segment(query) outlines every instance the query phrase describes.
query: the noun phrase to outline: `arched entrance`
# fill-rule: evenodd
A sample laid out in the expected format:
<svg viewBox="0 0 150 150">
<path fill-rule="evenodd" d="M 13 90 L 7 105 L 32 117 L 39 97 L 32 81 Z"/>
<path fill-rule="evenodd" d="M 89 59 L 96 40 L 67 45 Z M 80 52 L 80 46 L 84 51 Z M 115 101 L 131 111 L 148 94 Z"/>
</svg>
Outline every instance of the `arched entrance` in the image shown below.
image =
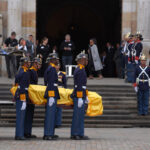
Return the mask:
<svg viewBox="0 0 150 150">
<path fill-rule="evenodd" d="M 94 37 L 96 38 L 100 47 L 101 47 L 108 41 L 112 42 L 113 43 L 119 42 L 121 38 L 121 0 L 117 0 L 113 1 L 107 0 L 102 1 L 99 5 L 100 0 L 95 0 L 91 1 L 85 0 L 81 2 L 80 0 L 63 0 L 65 1 L 57 0 L 37 0 L 37 39 L 41 39 L 44 36 L 48 36 L 51 41 L 52 44 L 56 44 L 58 47 L 60 43 L 64 38 L 65 33 L 70 33 L 74 42 L 75 42 L 76 48 L 77 50 L 81 51 L 82 49 L 86 49 L 88 46 L 88 42 L 89 38 Z"/>
</svg>

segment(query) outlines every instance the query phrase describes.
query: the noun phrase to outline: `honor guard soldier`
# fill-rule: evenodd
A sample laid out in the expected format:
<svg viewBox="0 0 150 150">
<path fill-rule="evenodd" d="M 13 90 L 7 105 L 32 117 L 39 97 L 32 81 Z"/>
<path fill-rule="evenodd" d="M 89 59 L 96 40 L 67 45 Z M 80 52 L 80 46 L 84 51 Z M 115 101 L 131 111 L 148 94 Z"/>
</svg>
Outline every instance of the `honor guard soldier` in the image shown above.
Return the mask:
<svg viewBox="0 0 150 150">
<path fill-rule="evenodd" d="M 82 53 L 78 54 L 76 60 L 78 65 L 74 72 L 74 90 L 71 96 L 73 99 L 74 104 L 73 111 L 73 116 L 71 130 L 71 139 L 76 140 L 88 140 L 88 137 L 86 136 L 84 136 L 84 124 L 85 106 L 85 102 L 88 101 L 87 94 L 88 96 L 88 92 L 86 88 L 87 81 L 87 77 L 85 69 L 85 67 L 88 63 L 88 59 L 86 54 L 84 52 L 80 52 Z"/>
<path fill-rule="evenodd" d="M 126 37 L 125 37 L 127 41 L 126 48 L 125 52 L 128 57 L 127 58 L 127 64 L 131 64 L 132 54 L 132 47 L 134 43 L 133 40 L 133 36 L 130 32 L 128 33 L 127 33 Z"/>
<path fill-rule="evenodd" d="M 134 42 L 133 39 L 133 35 L 130 33 L 129 33 L 126 35 L 128 40 L 127 41 L 126 52 L 127 58 L 126 71 L 127 69 L 126 74 L 126 78 L 127 76 L 126 81 L 129 82 L 133 83 L 134 81 L 134 77 L 135 65 L 132 60 L 133 56 L 132 57 L 133 49 Z"/>
<path fill-rule="evenodd" d="M 139 64 L 140 63 L 140 59 L 139 61 L 140 58 L 140 54 L 141 55 L 143 49 L 143 45 L 141 41 L 143 40 L 142 34 L 139 33 L 141 32 L 137 32 L 134 36 L 135 39 L 133 47 L 133 51 L 132 58 L 133 62 L 135 62 L 135 64 Z"/>
<path fill-rule="evenodd" d="M 55 140 L 59 137 L 53 133 L 55 133 L 55 119 L 56 111 L 57 99 L 59 99 L 58 83 L 58 77 L 56 69 L 56 65 L 58 64 L 58 58 L 56 54 L 57 53 L 51 53 L 49 57 L 47 59 L 48 67 L 45 72 L 44 75 L 44 81 L 46 86 L 47 86 L 45 94 L 45 96 L 44 96 L 47 100 L 46 107 L 45 122 L 44 131 L 44 135 L 43 139 L 46 140 Z"/>
<path fill-rule="evenodd" d="M 140 59 L 141 63 L 141 65 L 137 66 L 136 70 L 135 71 L 135 79 L 134 77 L 135 84 L 134 82 L 135 91 L 137 92 L 138 104 L 138 114 L 141 115 L 147 115 L 148 113 L 149 98 L 149 94 L 150 78 L 149 80 L 150 76 L 150 67 L 146 66 L 146 56 L 143 54 Z"/>
<path fill-rule="evenodd" d="M 32 135 L 32 124 L 33 120 L 34 112 L 35 105 L 31 103 L 33 102 L 29 101 L 28 101 L 26 110 L 25 123 L 25 127 L 24 127 L 25 129 L 24 134 L 26 138 L 36 138 L 36 136 L 34 135 Z M 38 76 L 37 72 L 40 68 L 41 66 L 41 62 L 40 58 L 34 58 L 32 63 L 32 67 L 29 69 L 30 79 L 30 84 L 32 84 L 37 85 L 38 83 Z"/>
<path fill-rule="evenodd" d="M 29 81 L 30 79 L 28 69 L 30 65 L 30 61 L 28 57 L 23 57 L 20 59 L 20 63 L 21 67 L 16 77 L 16 83 L 18 84 L 18 88 L 15 95 L 16 103 L 16 132 L 15 139 L 18 140 L 25 140 L 26 138 L 24 136 L 24 126 L 25 116 L 26 108 L 26 104 L 28 100 L 28 93 Z"/>
<path fill-rule="evenodd" d="M 61 71 L 60 70 L 60 62 L 57 66 L 56 64 L 56 69 L 58 76 L 58 87 L 63 88 L 67 88 L 67 87 L 66 80 L 67 82 L 66 77 L 66 73 Z M 61 108 L 57 106 L 56 111 L 56 119 L 55 124 L 56 122 L 55 127 L 56 128 L 57 128 L 61 127 L 62 121 L 61 122 L 62 116 L 62 108 Z"/>
</svg>

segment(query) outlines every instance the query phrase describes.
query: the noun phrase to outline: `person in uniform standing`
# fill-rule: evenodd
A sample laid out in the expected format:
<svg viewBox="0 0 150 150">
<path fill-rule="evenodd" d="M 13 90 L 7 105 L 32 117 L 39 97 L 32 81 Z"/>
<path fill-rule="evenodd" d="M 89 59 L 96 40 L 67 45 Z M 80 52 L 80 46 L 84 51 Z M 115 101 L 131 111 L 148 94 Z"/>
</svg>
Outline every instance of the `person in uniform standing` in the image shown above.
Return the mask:
<svg viewBox="0 0 150 150">
<path fill-rule="evenodd" d="M 130 33 L 129 32 L 126 36 L 127 42 L 125 53 L 127 57 L 126 64 L 126 81 L 132 83 L 134 82 L 134 78 L 135 64 L 133 62 L 133 54 L 132 56 L 133 52 L 133 46 L 134 44 L 133 35 Z"/>
<path fill-rule="evenodd" d="M 138 105 L 138 114 L 141 115 L 146 115 L 148 114 L 149 98 L 149 93 L 150 77 L 150 67 L 146 66 L 146 56 L 143 54 L 140 59 L 141 63 L 141 65 L 137 66 L 135 71 L 134 82 L 134 86 L 136 93 L 137 91 Z"/>
<path fill-rule="evenodd" d="M 133 49 L 132 56 L 132 60 L 135 64 L 139 65 L 140 63 L 140 56 L 142 52 L 143 48 L 143 45 L 141 41 L 143 40 L 142 34 L 139 33 L 141 32 L 137 32 L 134 37 L 135 38 L 134 41 Z"/>
<path fill-rule="evenodd" d="M 85 102 L 88 102 L 88 92 L 86 88 L 87 81 L 87 77 L 85 69 L 85 65 L 86 67 L 88 63 L 88 59 L 86 54 L 82 52 L 79 55 L 78 53 L 76 60 L 78 65 L 74 72 L 74 90 L 71 96 L 73 99 L 74 106 L 73 107 L 73 115 L 71 129 L 71 139 L 76 140 L 86 140 L 90 139 L 86 136 L 84 136 L 84 124 L 85 106 Z"/>
<path fill-rule="evenodd" d="M 24 136 L 24 125 L 26 109 L 26 104 L 28 100 L 28 93 L 29 81 L 30 79 L 28 69 L 30 65 L 30 61 L 28 57 L 23 57 L 20 59 L 20 63 L 21 67 L 17 75 L 16 76 L 15 83 L 18 83 L 18 88 L 15 95 L 16 105 L 16 127 L 15 140 L 25 140 L 26 138 Z"/>
<path fill-rule="evenodd" d="M 24 127 L 25 129 L 24 134 L 26 138 L 36 138 L 36 136 L 34 135 L 32 135 L 32 126 L 34 113 L 35 105 L 31 103 L 33 102 L 29 101 L 28 101 L 26 110 L 25 121 L 25 127 Z M 40 68 L 41 66 L 41 62 L 40 58 L 37 58 L 37 57 L 33 59 L 33 63 L 31 68 L 29 69 L 30 79 L 30 84 L 32 84 L 37 85 L 38 83 L 38 76 L 37 72 Z"/>
<path fill-rule="evenodd" d="M 66 73 L 61 71 L 60 70 L 60 62 L 57 66 L 56 64 L 56 69 L 58 76 L 58 87 L 63 88 L 67 88 L 67 86 Z M 56 115 L 55 128 L 57 128 L 61 127 L 62 121 L 62 108 L 61 108 L 57 106 L 56 111 Z"/>
<path fill-rule="evenodd" d="M 44 131 L 44 135 L 43 139 L 46 140 L 55 140 L 59 137 L 53 133 L 55 133 L 55 123 L 56 113 L 57 99 L 59 99 L 60 98 L 58 88 L 58 77 L 56 69 L 56 65 L 58 65 L 58 58 L 56 54 L 57 53 L 51 53 L 49 57 L 47 59 L 48 67 L 45 72 L 44 75 L 44 81 L 46 86 L 47 86 L 44 97 L 47 99 L 46 108 L 45 120 Z"/>
</svg>

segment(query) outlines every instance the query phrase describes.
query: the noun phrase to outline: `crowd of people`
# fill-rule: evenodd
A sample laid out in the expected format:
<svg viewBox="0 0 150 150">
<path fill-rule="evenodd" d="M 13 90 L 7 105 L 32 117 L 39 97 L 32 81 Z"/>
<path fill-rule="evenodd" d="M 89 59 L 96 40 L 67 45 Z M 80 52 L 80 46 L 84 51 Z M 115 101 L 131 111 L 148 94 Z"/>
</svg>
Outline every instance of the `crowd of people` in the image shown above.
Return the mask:
<svg viewBox="0 0 150 150">
<path fill-rule="evenodd" d="M 40 70 L 38 71 L 38 75 L 42 77 L 44 76 L 44 72 L 47 67 L 46 60 L 49 54 L 53 52 L 57 53 L 57 54 L 61 59 L 61 68 L 64 72 L 66 69 L 66 65 L 75 65 L 74 62 L 74 58 L 76 53 L 76 49 L 75 44 L 71 39 L 71 36 L 68 34 L 65 35 L 64 41 L 62 41 L 60 45 L 51 45 L 48 38 L 44 37 L 41 41 L 42 42 L 35 42 L 34 39 L 33 35 L 29 35 L 27 40 L 21 37 L 18 41 L 16 38 L 16 33 L 12 32 L 10 37 L 5 40 L 4 45 L 4 49 L 8 47 L 14 47 L 18 50 L 23 51 L 24 55 L 31 58 L 32 59 L 37 56 L 41 58 L 42 60 L 42 66 Z M 108 41 L 104 49 L 98 49 L 99 46 L 96 39 L 92 37 L 89 41 L 89 47 L 84 51 L 88 54 L 89 62 L 88 66 L 86 67 L 86 71 L 89 77 L 89 79 L 93 79 L 96 76 L 98 76 L 98 79 L 102 79 L 104 77 L 115 77 L 124 78 L 124 74 L 122 70 L 124 70 L 123 58 L 122 54 L 123 55 L 122 51 L 124 42 L 120 43 L 122 44 L 117 43 L 115 47 L 109 42 Z M 19 63 L 21 56 L 7 55 L 5 56 L 6 60 L 6 63 L 8 75 L 9 78 L 12 78 L 16 73 L 19 67 Z"/>
</svg>

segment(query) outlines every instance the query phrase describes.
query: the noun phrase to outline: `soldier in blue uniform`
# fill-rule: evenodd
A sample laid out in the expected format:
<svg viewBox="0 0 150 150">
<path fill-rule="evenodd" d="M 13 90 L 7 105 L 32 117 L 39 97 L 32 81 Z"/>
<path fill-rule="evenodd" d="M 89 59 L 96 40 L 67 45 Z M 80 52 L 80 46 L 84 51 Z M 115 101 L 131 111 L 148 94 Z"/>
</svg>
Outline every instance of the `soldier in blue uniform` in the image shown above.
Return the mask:
<svg viewBox="0 0 150 150">
<path fill-rule="evenodd" d="M 26 138 L 24 136 L 24 126 L 25 116 L 26 108 L 26 104 L 28 100 L 28 95 L 29 79 L 30 81 L 28 69 L 30 64 L 30 62 L 29 58 L 25 57 L 22 57 L 20 61 L 21 68 L 20 69 L 17 75 L 16 76 L 15 82 L 18 84 L 18 88 L 15 95 L 16 105 L 16 130 L 15 139 L 18 140 L 25 140 Z"/>
<path fill-rule="evenodd" d="M 138 114 L 141 115 L 147 115 L 148 113 L 149 97 L 149 92 L 150 78 L 149 80 L 150 76 L 150 67 L 146 66 L 146 56 L 144 55 L 142 55 L 140 59 L 141 63 L 141 65 L 137 66 L 136 70 L 135 71 L 134 83 L 135 91 L 137 92 L 138 104 Z"/>
<path fill-rule="evenodd" d="M 57 73 L 56 68 L 55 68 L 58 63 L 58 58 L 56 54 L 57 53 L 52 53 L 47 59 L 48 67 L 45 72 L 44 75 L 44 80 L 45 84 L 47 87 L 45 92 L 45 96 L 43 96 L 47 99 L 46 108 L 45 120 L 44 131 L 44 135 L 43 139 L 46 140 L 55 140 L 59 137 L 53 133 L 55 133 L 55 119 L 56 111 L 57 99 L 59 99 L 58 83 L 58 77 Z"/>
<path fill-rule="evenodd" d="M 134 42 L 132 56 L 132 60 L 135 64 L 139 65 L 137 64 L 140 64 L 140 60 L 139 59 L 143 49 L 142 39 L 143 40 L 142 34 L 139 33 L 141 32 L 137 32 L 134 36 L 135 39 Z"/>
<path fill-rule="evenodd" d="M 84 122 L 85 106 L 85 102 L 88 101 L 87 94 L 88 96 L 88 92 L 86 88 L 87 81 L 87 77 L 85 69 L 85 67 L 88 63 L 87 55 L 83 52 L 82 52 L 77 56 L 76 60 L 78 65 L 74 72 L 74 90 L 71 97 L 73 98 L 74 105 L 73 110 L 73 116 L 71 130 L 71 139 L 76 140 L 88 140 L 88 137 L 86 136 L 84 136 Z"/>
<path fill-rule="evenodd" d="M 127 82 L 129 82 L 133 83 L 134 79 L 134 76 L 135 66 L 132 61 L 132 54 L 134 42 L 133 39 L 133 35 L 130 33 L 128 33 L 127 36 L 127 41 L 126 50 L 125 50 L 127 58 L 126 62 L 126 66 L 127 72 L 126 71 L 127 80 L 126 78 Z"/>
<path fill-rule="evenodd" d="M 63 88 L 67 88 L 67 83 L 66 80 L 67 82 L 66 77 L 66 73 L 61 71 L 60 70 L 60 65 L 59 63 L 56 67 L 56 69 L 58 76 L 58 87 Z M 62 108 L 61 108 L 57 106 L 56 111 L 56 117 L 55 124 L 55 128 L 57 128 L 61 127 L 62 121 L 61 122 L 62 116 Z"/>
<path fill-rule="evenodd" d="M 33 102 L 29 101 L 28 101 L 26 110 L 25 123 L 25 129 L 24 133 L 26 134 L 24 134 L 26 138 L 36 138 L 36 136 L 34 135 L 32 135 L 32 124 L 33 120 L 34 112 L 35 105 L 31 103 Z M 30 84 L 34 84 L 37 85 L 38 83 L 38 76 L 37 72 L 40 68 L 41 64 L 41 62 L 40 58 L 35 58 L 34 57 L 32 66 L 29 70 L 30 78 Z"/>
</svg>

